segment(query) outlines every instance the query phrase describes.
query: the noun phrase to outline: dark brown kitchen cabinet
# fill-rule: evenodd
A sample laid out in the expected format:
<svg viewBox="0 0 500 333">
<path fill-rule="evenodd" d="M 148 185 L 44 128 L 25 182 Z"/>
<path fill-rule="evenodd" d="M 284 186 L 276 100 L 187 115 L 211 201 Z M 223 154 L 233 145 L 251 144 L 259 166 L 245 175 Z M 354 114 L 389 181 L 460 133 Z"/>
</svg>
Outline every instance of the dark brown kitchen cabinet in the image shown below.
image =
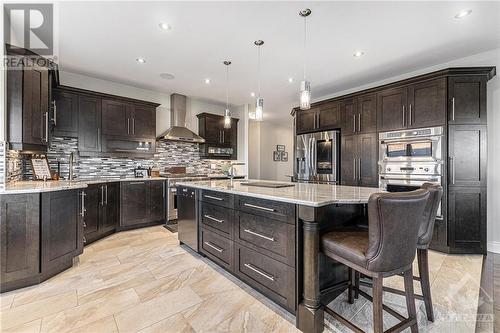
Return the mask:
<svg viewBox="0 0 500 333">
<path fill-rule="evenodd" d="M 83 95 L 78 98 L 78 151 L 95 152 L 101 152 L 101 115 L 102 111 L 101 106 L 101 98 L 86 96 Z"/>
<path fill-rule="evenodd" d="M 132 136 L 139 138 L 155 138 L 156 124 L 156 110 L 154 107 L 145 105 L 134 104 L 132 107 L 133 109 L 132 126 Z"/>
<path fill-rule="evenodd" d="M 378 143 L 376 133 L 369 133 L 365 134 L 360 134 L 356 135 L 342 136 L 341 143 L 341 184 L 351 186 L 378 187 L 378 165 L 377 167 L 378 157 L 377 153 Z"/>
<path fill-rule="evenodd" d="M 487 215 L 486 204 L 487 200 L 486 187 L 458 187 L 452 186 L 448 188 L 448 225 L 449 245 L 452 253 L 473 253 L 486 254 L 486 213 Z"/>
<path fill-rule="evenodd" d="M 408 128 L 432 127 L 445 125 L 446 121 L 447 108 L 446 97 L 446 78 L 443 78 L 410 85 L 408 88 L 408 105 L 407 109 L 408 113 L 406 117 L 406 124 Z"/>
<path fill-rule="evenodd" d="M 483 76 L 456 76 L 448 78 L 448 124 L 486 124 L 487 117 L 486 106 L 486 86 L 487 78 Z"/>
<path fill-rule="evenodd" d="M 321 106 L 319 109 L 317 124 L 320 130 L 330 130 L 342 127 L 341 126 L 342 115 L 341 110 L 341 102 L 333 102 Z"/>
<path fill-rule="evenodd" d="M 53 93 L 54 102 L 53 107 L 53 136 L 70 137 L 78 137 L 78 130 L 79 104 L 78 95 L 73 93 L 55 89 Z"/>
<path fill-rule="evenodd" d="M 83 215 L 84 227 L 85 244 L 89 244 L 94 241 L 108 235 L 115 230 L 118 222 L 119 196 L 119 183 L 104 183 L 102 184 L 90 184 L 87 188 L 81 191 L 85 194 L 83 201 L 85 210 Z"/>
<path fill-rule="evenodd" d="M 83 222 L 79 210 L 79 190 L 68 190 L 43 193 L 41 195 L 41 275 L 52 275 L 65 269 L 72 266 L 72 259 L 82 253 L 83 249 Z"/>
<path fill-rule="evenodd" d="M 40 194 L 29 194 L 0 195 L 0 251 L 2 254 L 0 258 L 1 265 L 0 280 L 1 281 L 0 288 L 1 292 L 22 286 L 37 283 L 32 280 L 38 276 L 40 268 L 39 254 L 40 240 L 40 222 L 39 218 L 40 200 Z"/>
<path fill-rule="evenodd" d="M 372 133 L 377 131 L 377 96 L 374 94 L 369 94 L 363 95 L 357 98 L 358 114 L 358 120 L 357 118 L 358 126 L 357 133 Z"/>
<path fill-rule="evenodd" d="M 406 108 L 407 102 L 407 90 L 406 86 L 401 88 L 393 88 L 381 91 L 377 95 L 377 131 L 386 131 L 402 129 L 406 128 L 407 124 Z"/>
<path fill-rule="evenodd" d="M 119 100 L 107 99 L 102 99 L 102 135 L 126 136 L 133 135 L 134 130 L 133 111 L 130 104 Z"/>
<path fill-rule="evenodd" d="M 487 133 L 486 126 L 478 125 L 454 125 L 448 127 L 448 154 L 449 158 L 448 165 L 448 186 L 486 186 L 487 160 L 487 146 L 486 148 Z"/>
<path fill-rule="evenodd" d="M 297 134 L 301 134 L 316 131 L 318 127 L 317 122 L 318 109 L 311 109 L 309 110 L 301 110 L 297 111 L 296 120 L 296 130 Z"/>
<path fill-rule="evenodd" d="M 165 217 L 165 189 L 163 179 L 156 181 L 133 181 L 121 183 L 120 198 L 120 227 L 125 229 L 158 222 L 164 221 Z"/>
<path fill-rule="evenodd" d="M 39 66 L 27 58 L 19 57 L 20 61 L 25 61 L 22 69 L 18 67 L 7 71 L 7 88 L 6 92 L 7 108 L 7 136 L 11 149 L 22 150 L 37 151 L 42 152 L 46 151 L 49 140 L 49 124 L 50 120 L 49 111 L 49 95 L 50 91 L 49 68 Z"/>
<path fill-rule="evenodd" d="M 233 160 L 237 160 L 238 124 L 239 119 L 231 118 L 231 128 L 224 128 L 224 117 L 218 115 L 207 113 L 202 113 L 197 115 L 198 119 L 199 135 L 205 139 L 205 143 L 200 144 L 200 154 L 202 158 L 224 159 Z"/>
<path fill-rule="evenodd" d="M 357 99 L 355 98 L 350 98 L 342 101 L 342 109 L 343 115 L 341 133 L 342 131 L 342 135 L 351 135 L 357 133 L 357 123 L 356 121 L 358 112 Z"/>
</svg>

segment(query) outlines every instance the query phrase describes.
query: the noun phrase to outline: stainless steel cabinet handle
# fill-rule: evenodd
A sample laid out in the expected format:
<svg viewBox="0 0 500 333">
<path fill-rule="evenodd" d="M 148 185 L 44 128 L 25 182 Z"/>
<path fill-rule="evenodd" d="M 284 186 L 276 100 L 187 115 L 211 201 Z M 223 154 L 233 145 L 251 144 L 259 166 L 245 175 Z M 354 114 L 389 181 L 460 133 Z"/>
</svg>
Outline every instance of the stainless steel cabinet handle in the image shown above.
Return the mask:
<svg viewBox="0 0 500 333">
<path fill-rule="evenodd" d="M 108 188 L 106 184 L 105 186 L 105 203 L 107 206 L 108 202 Z"/>
<path fill-rule="evenodd" d="M 83 243 L 85 244 L 87 241 L 85 236 L 83 236 Z"/>
<path fill-rule="evenodd" d="M 209 219 L 218 223 L 224 223 L 224 220 L 221 220 L 213 217 L 209 215 L 204 215 L 204 217 Z"/>
<path fill-rule="evenodd" d="M 452 121 L 455 121 L 455 99 L 453 96 L 452 101 Z"/>
<path fill-rule="evenodd" d="M 358 116 L 358 132 L 361 132 L 361 113 L 359 113 Z"/>
<path fill-rule="evenodd" d="M 354 113 L 353 118 L 353 130 L 355 134 L 356 131 L 356 116 Z"/>
<path fill-rule="evenodd" d="M 402 109 L 402 126 L 405 127 L 405 107 L 403 104 Z"/>
<path fill-rule="evenodd" d="M 249 229 L 244 229 L 245 232 L 259 237 L 267 240 L 275 242 L 275 238 L 266 236 L 259 233 L 253 231 Z"/>
<path fill-rule="evenodd" d="M 412 104 L 410 104 L 409 107 L 409 123 L 411 126 L 413 122 L 412 119 Z"/>
<path fill-rule="evenodd" d="M 48 142 L 49 128 L 49 117 L 48 110 L 45 114 L 45 141 Z"/>
<path fill-rule="evenodd" d="M 97 148 L 101 147 L 100 146 L 100 129 L 98 126 L 97 131 Z"/>
<path fill-rule="evenodd" d="M 57 126 L 57 107 L 56 102 L 54 99 L 52 102 L 53 104 L 54 116 L 53 120 L 54 122 L 54 126 Z"/>
<path fill-rule="evenodd" d="M 219 252 L 220 253 L 222 253 L 224 250 L 214 245 L 209 242 L 205 242 L 203 243 L 210 247 Z"/>
<path fill-rule="evenodd" d="M 130 118 L 127 118 L 127 134 L 130 134 Z"/>
<path fill-rule="evenodd" d="M 104 186 L 101 186 L 101 206 L 105 205 L 104 204 Z"/>
<path fill-rule="evenodd" d="M 358 180 L 361 181 L 361 160 L 362 159 L 358 158 Z"/>
<path fill-rule="evenodd" d="M 357 169 L 356 164 L 356 160 L 354 157 L 353 162 L 353 173 L 354 171 L 353 179 L 356 180 L 357 180 Z"/>
<path fill-rule="evenodd" d="M 223 199 L 218 197 L 208 195 L 204 195 L 205 198 L 214 199 L 214 200 L 223 201 Z"/>
<path fill-rule="evenodd" d="M 163 182 L 162 185 L 162 197 L 165 198 L 165 182 Z"/>
<path fill-rule="evenodd" d="M 81 210 L 80 215 L 83 217 L 85 217 L 85 210 L 86 212 L 85 205 L 85 197 L 86 195 L 84 191 L 82 191 L 81 194 Z"/>
<path fill-rule="evenodd" d="M 222 143 L 222 131 L 219 131 L 219 142 Z"/>
<path fill-rule="evenodd" d="M 132 118 L 132 134 L 135 135 L 135 118 Z"/>
<path fill-rule="evenodd" d="M 222 140 L 224 144 L 225 142 L 225 133 L 223 130 L 222 135 Z"/>
<path fill-rule="evenodd" d="M 248 207 L 262 210 L 270 212 L 275 212 L 275 209 L 264 207 L 256 205 L 245 203 L 244 206 Z"/>
<path fill-rule="evenodd" d="M 129 183 L 133 185 L 141 184 L 145 184 L 145 182 L 134 182 L 136 181 Z"/>
<path fill-rule="evenodd" d="M 244 266 L 255 272 L 268 279 L 272 281 L 275 281 L 275 277 L 271 275 L 264 272 L 250 264 L 246 263 Z"/>
<path fill-rule="evenodd" d="M 452 156 L 450 156 L 450 163 L 451 173 L 451 177 L 452 185 L 456 184 L 455 183 L 455 164 L 454 157 Z"/>
</svg>

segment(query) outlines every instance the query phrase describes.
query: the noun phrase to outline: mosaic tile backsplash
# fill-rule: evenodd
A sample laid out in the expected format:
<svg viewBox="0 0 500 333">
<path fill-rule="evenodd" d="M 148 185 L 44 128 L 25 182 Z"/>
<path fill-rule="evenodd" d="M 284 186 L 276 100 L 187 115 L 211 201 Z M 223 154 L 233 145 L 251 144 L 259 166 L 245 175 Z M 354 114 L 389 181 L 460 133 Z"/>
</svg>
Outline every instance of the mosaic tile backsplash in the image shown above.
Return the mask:
<svg viewBox="0 0 500 333">
<path fill-rule="evenodd" d="M 199 155 L 199 145 L 190 143 L 158 141 L 156 147 L 156 154 L 151 158 L 83 157 L 78 155 L 78 138 L 58 137 L 53 137 L 50 147 L 46 155 L 52 171 L 57 171 L 59 164 L 61 178 L 69 178 L 69 161 L 70 153 L 74 152 L 74 177 L 81 179 L 100 177 L 110 177 L 133 176 L 133 169 L 140 165 L 144 167 L 158 167 L 162 172 L 166 167 L 175 166 L 186 166 L 188 173 L 197 173 L 201 174 L 214 173 L 220 173 L 227 161 L 201 159 Z M 6 181 L 31 180 L 33 176 L 30 161 L 31 155 L 21 154 L 17 151 L 6 150 Z M 215 169 L 211 169 L 211 164 L 215 165 Z"/>
</svg>

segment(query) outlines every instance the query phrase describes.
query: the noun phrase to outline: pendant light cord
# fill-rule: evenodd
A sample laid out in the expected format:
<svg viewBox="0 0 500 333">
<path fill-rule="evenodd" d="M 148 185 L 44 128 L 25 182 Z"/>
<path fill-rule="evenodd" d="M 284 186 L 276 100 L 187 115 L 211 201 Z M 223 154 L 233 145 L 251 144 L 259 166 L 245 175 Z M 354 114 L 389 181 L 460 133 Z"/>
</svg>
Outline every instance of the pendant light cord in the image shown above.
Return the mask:
<svg viewBox="0 0 500 333">
<path fill-rule="evenodd" d="M 306 53 L 307 47 L 306 49 L 307 35 L 307 27 L 306 22 L 307 18 L 308 17 L 304 16 L 304 43 L 303 68 L 303 72 L 304 82 L 306 79 Z"/>
<path fill-rule="evenodd" d="M 260 99 L 261 95 L 261 77 L 260 79 L 261 73 L 261 45 L 258 45 L 258 96 Z"/>
<path fill-rule="evenodd" d="M 229 65 L 226 65 L 226 109 L 229 109 L 229 104 L 228 99 L 229 101 L 228 95 L 229 97 L 229 90 L 228 75 L 228 71 Z"/>
</svg>

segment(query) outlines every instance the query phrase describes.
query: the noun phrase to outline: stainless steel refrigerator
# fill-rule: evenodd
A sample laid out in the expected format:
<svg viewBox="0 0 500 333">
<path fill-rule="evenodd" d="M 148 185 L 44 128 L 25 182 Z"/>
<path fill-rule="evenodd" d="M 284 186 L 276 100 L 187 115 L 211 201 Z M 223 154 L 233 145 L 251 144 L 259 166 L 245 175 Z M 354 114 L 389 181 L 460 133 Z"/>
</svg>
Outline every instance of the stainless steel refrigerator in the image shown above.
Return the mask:
<svg viewBox="0 0 500 333">
<path fill-rule="evenodd" d="M 320 132 L 297 135 L 295 139 L 294 166 L 294 180 L 298 182 L 324 183 L 327 184 L 336 184 L 339 179 L 339 162 L 340 140 L 339 131 L 325 131 Z"/>
</svg>

